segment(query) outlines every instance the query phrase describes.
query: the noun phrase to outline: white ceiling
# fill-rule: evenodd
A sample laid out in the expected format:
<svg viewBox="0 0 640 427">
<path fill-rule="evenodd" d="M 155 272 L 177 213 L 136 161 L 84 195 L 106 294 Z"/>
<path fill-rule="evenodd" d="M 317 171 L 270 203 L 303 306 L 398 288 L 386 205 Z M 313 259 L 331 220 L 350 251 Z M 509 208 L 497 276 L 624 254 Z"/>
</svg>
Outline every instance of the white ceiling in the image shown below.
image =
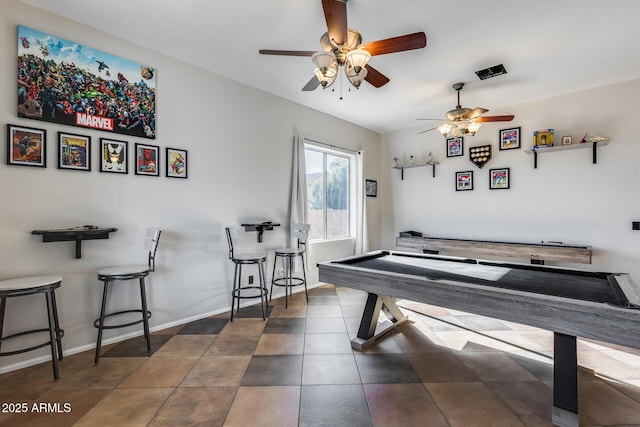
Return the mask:
<svg viewBox="0 0 640 427">
<path fill-rule="evenodd" d="M 640 0 L 455 0 L 349 0 L 347 4 L 348 26 L 359 31 L 366 42 L 422 31 L 427 35 L 427 48 L 373 57 L 369 63 L 392 80 L 379 90 L 365 82 L 359 90 L 348 92 L 345 78 L 340 101 L 340 81 L 335 82 L 335 91 L 318 89 L 312 92 L 301 92 L 302 88 L 313 75 L 313 65 L 309 57 L 260 56 L 258 49 L 318 50 L 320 37 L 327 29 L 320 0 L 270 0 L 236 1 L 206 0 L 120 0 L 98 1 L 76 0 L 21 0 L 26 3 L 276 95 L 382 133 L 398 129 L 423 125 L 417 118 L 440 118 L 456 105 L 455 91 L 451 87 L 454 82 L 466 82 L 460 98 L 464 107 L 483 107 L 504 115 L 511 105 L 640 77 Z M 507 68 L 507 74 L 484 81 L 478 80 L 475 71 L 501 63 Z"/>
</svg>

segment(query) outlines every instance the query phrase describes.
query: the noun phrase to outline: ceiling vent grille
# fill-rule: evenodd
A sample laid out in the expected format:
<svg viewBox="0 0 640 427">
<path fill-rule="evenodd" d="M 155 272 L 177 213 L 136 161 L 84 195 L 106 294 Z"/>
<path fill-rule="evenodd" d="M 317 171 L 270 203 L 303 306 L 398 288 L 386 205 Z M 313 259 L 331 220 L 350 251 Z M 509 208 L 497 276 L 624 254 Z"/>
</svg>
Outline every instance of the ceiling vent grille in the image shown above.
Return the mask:
<svg viewBox="0 0 640 427">
<path fill-rule="evenodd" d="M 506 69 L 505 69 L 503 64 L 500 64 L 481 70 L 475 72 L 480 79 L 483 80 L 495 77 L 507 73 Z"/>
</svg>

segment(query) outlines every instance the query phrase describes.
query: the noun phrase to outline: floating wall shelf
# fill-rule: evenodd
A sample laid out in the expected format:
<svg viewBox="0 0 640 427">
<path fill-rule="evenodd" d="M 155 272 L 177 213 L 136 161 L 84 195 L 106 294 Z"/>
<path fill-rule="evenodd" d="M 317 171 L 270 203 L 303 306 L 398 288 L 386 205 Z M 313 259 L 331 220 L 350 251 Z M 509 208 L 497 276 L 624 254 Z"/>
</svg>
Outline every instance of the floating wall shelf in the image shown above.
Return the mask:
<svg viewBox="0 0 640 427">
<path fill-rule="evenodd" d="M 435 167 L 438 163 L 439 162 L 430 161 L 430 162 L 401 165 L 397 165 L 393 166 L 393 168 L 402 170 L 401 171 L 401 180 L 405 179 L 404 178 L 404 169 L 407 168 L 423 167 L 428 166 L 432 166 L 432 176 L 435 177 Z"/>
<path fill-rule="evenodd" d="M 569 150 L 577 149 L 592 148 L 593 152 L 593 164 L 597 164 L 597 146 L 603 146 L 608 145 L 609 141 L 601 141 L 597 142 L 593 142 L 577 144 L 566 145 L 562 145 L 550 147 L 536 149 L 532 149 L 524 150 L 526 154 L 534 154 L 534 168 L 537 168 L 537 158 L 538 154 L 555 152 Z"/>
</svg>

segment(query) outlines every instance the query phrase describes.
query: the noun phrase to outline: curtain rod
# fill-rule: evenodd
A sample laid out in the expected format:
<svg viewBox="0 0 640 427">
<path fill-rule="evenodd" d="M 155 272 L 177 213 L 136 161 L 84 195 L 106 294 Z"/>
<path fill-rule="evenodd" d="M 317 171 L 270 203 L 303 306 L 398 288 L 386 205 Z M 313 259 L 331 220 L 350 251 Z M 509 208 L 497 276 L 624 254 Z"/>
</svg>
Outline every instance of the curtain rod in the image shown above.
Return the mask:
<svg viewBox="0 0 640 427">
<path fill-rule="evenodd" d="M 360 150 L 354 150 L 338 146 L 322 142 L 317 141 L 307 138 L 302 138 L 313 143 L 318 144 L 324 145 L 332 148 L 336 148 L 342 150 L 351 152 L 356 153 L 360 153 Z"/>
</svg>

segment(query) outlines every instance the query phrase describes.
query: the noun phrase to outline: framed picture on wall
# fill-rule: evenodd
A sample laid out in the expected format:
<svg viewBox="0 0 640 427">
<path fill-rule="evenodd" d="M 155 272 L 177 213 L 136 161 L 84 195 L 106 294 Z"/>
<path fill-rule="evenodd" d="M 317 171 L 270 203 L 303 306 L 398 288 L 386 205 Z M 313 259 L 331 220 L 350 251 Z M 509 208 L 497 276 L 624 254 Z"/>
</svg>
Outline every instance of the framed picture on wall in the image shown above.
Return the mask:
<svg viewBox="0 0 640 427">
<path fill-rule="evenodd" d="M 473 171 L 464 171 L 460 172 L 456 172 L 456 191 L 466 191 L 473 190 Z"/>
<path fill-rule="evenodd" d="M 510 189 L 510 168 L 500 168 L 498 169 L 490 169 L 489 173 L 490 183 L 490 189 Z"/>
<path fill-rule="evenodd" d="M 91 147 L 91 137 L 82 135 L 72 134 L 64 132 L 58 132 L 58 169 L 64 169 L 90 171 L 91 169 L 90 155 Z"/>
<path fill-rule="evenodd" d="M 6 161 L 8 165 L 34 166 L 37 167 L 46 167 L 46 130 L 7 124 L 7 154 Z"/>
<path fill-rule="evenodd" d="M 116 134 L 144 138 L 155 139 L 156 115 L 156 79 L 157 71 L 154 67 L 124 58 L 83 44 L 83 40 L 68 40 L 53 34 L 18 24 L 16 44 L 17 50 L 17 98 L 17 116 L 24 119 L 45 121 L 59 125 L 73 126 Z M 44 84 L 45 80 L 48 86 L 45 91 Z M 84 106 L 77 109 L 75 104 Z"/>
<path fill-rule="evenodd" d="M 450 138 L 446 139 L 447 149 L 447 157 L 463 156 L 463 137 L 458 137 L 456 138 Z"/>
<path fill-rule="evenodd" d="M 125 141 L 116 140 L 104 138 L 100 138 L 100 172 L 106 172 L 126 174 L 128 173 L 128 143 Z"/>
<path fill-rule="evenodd" d="M 521 148 L 520 139 L 520 127 L 511 128 L 500 130 L 500 142 L 499 149 L 502 150 L 518 149 Z"/>
<path fill-rule="evenodd" d="M 366 181 L 366 196 L 369 197 L 377 197 L 377 181 L 368 179 Z"/>
<path fill-rule="evenodd" d="M 171 148 L 166 148 L 166 176 L 174 178 L 187 178 L 187 151 L 179 149 Z"/>
<path fill-rule="evenodd" d="M 140 175 L 159 176 L 159 146 L 136 143 L 135 146 L 135 174 Z"/>
</svg>

